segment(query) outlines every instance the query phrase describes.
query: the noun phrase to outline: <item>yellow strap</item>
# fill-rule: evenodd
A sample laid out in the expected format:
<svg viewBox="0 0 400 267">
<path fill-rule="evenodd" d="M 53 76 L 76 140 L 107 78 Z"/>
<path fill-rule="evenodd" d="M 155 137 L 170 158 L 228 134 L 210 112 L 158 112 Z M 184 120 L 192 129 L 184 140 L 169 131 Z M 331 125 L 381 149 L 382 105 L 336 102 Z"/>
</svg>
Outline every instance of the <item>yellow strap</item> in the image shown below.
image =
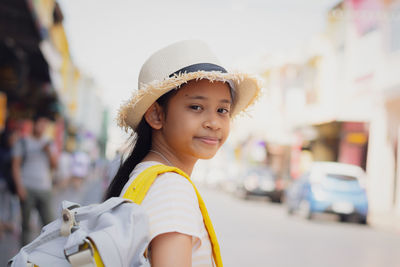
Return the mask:
<svg viewBox="0 0 400 267">
<path fill-rule="evenodd" d="M 137 204 L 141 204 L 146 194 L 150 188 L 156 178 L 161 174 L 167 172 L 174 172 L 179 174 L 185 177 L 192 185 L 196 193 L 198 199 L 200 210 L 201 210 L 206 229 L 207 229 L 212 246 L 214 260 L 217 267 L 223 267 L 220 249 L 214 229 L 210 218 L 204 202 L 199 193 L 196 187 L 187 174 L 181 170 L 177 168 L 164 165 L 155 165 L 148 168 L 139 174 L 134 180 L 123 195 L 123 198 L 129 199 Z"/>
<path fill-rule="evenodd" d="M 104 265 L 100 255 L 96 246 L 94 242 L 92 242 L 92 244 L 94 248 L 94 258 L 96 265 L 96 267 L 104 267 Z"/>
</svg>

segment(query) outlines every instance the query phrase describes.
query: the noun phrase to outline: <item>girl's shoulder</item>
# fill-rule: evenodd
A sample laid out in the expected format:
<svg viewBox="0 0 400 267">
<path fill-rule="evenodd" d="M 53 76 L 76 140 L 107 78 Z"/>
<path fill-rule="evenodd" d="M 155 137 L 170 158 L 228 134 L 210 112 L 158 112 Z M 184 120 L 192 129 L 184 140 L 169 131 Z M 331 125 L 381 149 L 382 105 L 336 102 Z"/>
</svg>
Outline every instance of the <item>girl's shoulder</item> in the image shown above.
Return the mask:
<svg viewBox="0 0 400 267">
<path fill-rule="evenodd" d="M 154 182 L 149 190 L 149 194 L 155 193 L 156 194 L 167 194 L 178 195 L 185 194 L 191 197 L 191 198 L 196 197 L 195 191 L 191 183 L 187 179 L 187 178 L 177 173 L 173 172 L 165 172 L 167 173 L 160 174 Z"/>
<path fill-rule="evenodd" d="M 162 163 L 155 161 L 145 161 L 136 165 L 136 166 L 130 175 L 130 178 L 133 179 L 137 177 L 137 176 L 148 168 L 157 165 L 162 165 Z M 161 177 L 166 178 L 168 178 L 168 180 L 175 181 L 181 181 L 181 180 L 185 181 L 190 184 L 190 182 L 183 176 L 175 172 L 166 172 L 161 174 L 157 177 L 156 181 L 160 179 L 157 179 Z"/>
<path fill-rule="evenodd" d="M 167 172 L 159 175 L 155 180 L 147 194 L 147 195 L 160 194 L 174 194 L 176 195 L 181 194 L 185 194 L 193 198 L 197 199 L 196 193 L 191 183 L 187 179 L 187 178 L 175 172 Z M 132 183 L 139 174 L 148 168 L 152 166 L 162 164 L 155 161 L 146 161 L 138 164 L 131 173 L 128 183 L 124 186 L 123 193 L 128 186 Z"/>
<path fill-rule="evenodd" d="M 159 210 L 159 207 L 163 207 L 167 205 L 169 210 L 173 213 L 180 213 L 186 210 L 186 213 L 195 213 L 191 215 L 200 215 L 199 212 L 198 199 L 195 191 L 192 185 L 186 177 L 174 172 L 167 172 L 159 175 L 155 180 L 148 191 L 142 203 L 143 206 L 151 210 L 155 209 Z M 159 164 L 161 163 L 156 162 L 154 163 L 146 163 L 139 167 L 139 172 L 153 165 Z"/>
</svg>

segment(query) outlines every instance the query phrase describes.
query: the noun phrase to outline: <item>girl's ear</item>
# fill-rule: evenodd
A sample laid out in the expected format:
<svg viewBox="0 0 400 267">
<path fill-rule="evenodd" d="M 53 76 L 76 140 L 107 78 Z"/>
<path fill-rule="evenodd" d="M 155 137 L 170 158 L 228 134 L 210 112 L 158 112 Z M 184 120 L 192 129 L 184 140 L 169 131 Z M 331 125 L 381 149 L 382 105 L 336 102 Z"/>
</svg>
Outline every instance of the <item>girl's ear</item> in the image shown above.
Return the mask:
<svg viewBox="0 0 400 267">
<path fill-rule="evenodd" d="M 163 124 L 163 119 L 164 113 L 162 107 L 156 102 L 155 101 L 148 109 L 144 115 L 144 117 L 146 121 L 152 128 L 156 130 L 160 130 L 162 128 Z"/>
</svg>

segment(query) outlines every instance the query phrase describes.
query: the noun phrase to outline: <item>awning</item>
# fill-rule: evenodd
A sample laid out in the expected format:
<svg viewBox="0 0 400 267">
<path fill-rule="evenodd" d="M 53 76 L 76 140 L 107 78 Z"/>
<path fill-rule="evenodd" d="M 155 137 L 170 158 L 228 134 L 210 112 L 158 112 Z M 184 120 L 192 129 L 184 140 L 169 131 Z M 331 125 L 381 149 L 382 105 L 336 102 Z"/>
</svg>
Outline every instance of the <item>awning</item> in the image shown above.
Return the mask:
<svg viewBox="0 0 400 267">
<path fill-rule="evenodd" d="M 31 79 L 44 82 L 49 82 L 50 80 L 48 65 L 39 47 L 42 38 L 30 9 L 25 0 L 2 0 L 0 3 L 0 40 L 1 54 L 11 53 L 15 54 L 16 60 L 16 64 L 28 64 L 28 74 Z M 23 56 L 27 61 L 20 61 Z M 17 66 L 17 68 L 24 68 L 24 66 Z"/>
<path fill-rule="evenodd" d="M 0 3 L 0 87 L 7 95 L 13 108 L 21 110 L 21 114 L 28 114 L 40 112 L 50 117 L 52 117 L 60 111 L 60 102 L 56 93 L 50 77 L 49 64 L 56 66 L 60 64 L 57 57 L 54 52 L 50 48 L 47 40 L 48 30 L 35 14 L 32 0 L 2 0 Z"/>
</svg>

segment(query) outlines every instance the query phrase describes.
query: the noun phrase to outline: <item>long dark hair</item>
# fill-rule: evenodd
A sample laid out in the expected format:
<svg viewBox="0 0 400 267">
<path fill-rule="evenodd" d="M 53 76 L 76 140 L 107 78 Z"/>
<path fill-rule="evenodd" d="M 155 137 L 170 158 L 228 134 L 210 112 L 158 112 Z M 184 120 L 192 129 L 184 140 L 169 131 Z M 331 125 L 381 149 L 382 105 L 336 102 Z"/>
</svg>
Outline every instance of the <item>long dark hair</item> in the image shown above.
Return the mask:
<svg viewBox="0 0 400 267">
<path fill-rule="evenodd" d="M 108 199 L 112 197 L 116 197 L 120 195 L 123 188 L 128 181 L 131 173 L 138 163 L 140 163 L 143 159 L 149 152 L 151 148 L 152 144 L 152 128 L 143 117 L 135 130 L 135 135 L 134 133 L 131 147 L 133 147 L 127 158 L 123 162 L 117 172 L 115 176 L 109 186 L 106 192 L 104 199 Z M 166 115 L 168 102 L 171 97 L 176 94 L 176 90 L 171 90 L 157 99 L 157 103 L 162 107 Z"/>
</svg>

